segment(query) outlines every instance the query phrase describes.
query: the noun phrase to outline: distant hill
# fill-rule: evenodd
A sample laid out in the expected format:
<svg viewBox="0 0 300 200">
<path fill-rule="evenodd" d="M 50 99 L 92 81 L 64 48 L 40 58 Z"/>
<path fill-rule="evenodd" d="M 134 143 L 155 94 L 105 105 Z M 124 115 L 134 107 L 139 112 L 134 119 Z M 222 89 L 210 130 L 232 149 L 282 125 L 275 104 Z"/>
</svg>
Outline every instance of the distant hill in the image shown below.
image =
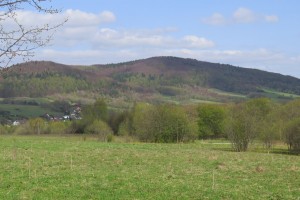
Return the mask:
<svg viewBox="0 0 300 200">
<path fill-rule="evenodd" d="M 294 93 L 295 94 L 300 94 L 300 79 L 289 76 L 253 69 L 242 68 L 229 65 L 199 61 L 194 59 L 186 59 L 175 57 L 155 57 L 147 59 L 124 63 L 108 65 L 97 65 L 100 72 L 109 76 L 122 73 L 128 74 L 137 73 L 148 75 L 164 76 L 168 79 L 178 79 L 179 83 L 188 84 L 190 85 L 195 84 L 199 86 L 210 88 L 214 88 L 230 92 L 246 94 L 250 92 L 256 92 L 258 88 L 267 88 L 282 92 Z"/>
<path fill-rule="evenodd" d="M 133 101 L 142 100 L 156 102 L 176 100 L 180 102 L 188 100 L 195 101 L 214 101 L 219 102 L 230 101 L 248 97 L 263 96 L 268 96 L 282 98 L 293 98 L 300 94 L 300 80 L 294 77 L 252 69 L 244 68 L 223 64 L 205 62 L 192 59 L 186 59 L 175 57 L 153 57 L 151 58 L 115 64 L 86 66 L 75 66 L 58 64 L 53 62 L 39 61 L 28 62 L 12 66 L 1 70 L 0 81 L 0 97 L 4 98 L 13 97 L 42 97 L 61 93 L 65 94 L 79 91 L 83 91 L 93 94 L 110 98 L 122 98 L 126 101 Z"/>
</svg>

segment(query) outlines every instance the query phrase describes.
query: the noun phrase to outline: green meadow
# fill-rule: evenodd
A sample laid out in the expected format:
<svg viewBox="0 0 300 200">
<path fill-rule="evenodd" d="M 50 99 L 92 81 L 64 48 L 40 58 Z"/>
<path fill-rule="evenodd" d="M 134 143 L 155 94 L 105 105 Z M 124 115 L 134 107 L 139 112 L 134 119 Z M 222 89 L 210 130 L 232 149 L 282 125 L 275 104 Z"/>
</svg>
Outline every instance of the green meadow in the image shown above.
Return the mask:
<svg viewBox="0 0 300 200">
<path fill-rule="evenodd" d="M 207 142 L 197 141 L 193 143 L 181 144 L 122 143 L 117 141 L 110 143 L 101 143 L 95 137 L 83 136 L 0 136 L 0 199 L 133 199 L 300 199 L 300 157 L 296 155 L 288 155 L 285 146 L 278 146 L 268 153 L 259 145 L 255 145 L 247 152 L 233 152 L 229 143 L 225 141 L 213 141 Z"/>
<path fill-rule="evenodd" d="M 4 104 L 0 104 L 0 111 L 4 111 L 9 112 L 11 116 L 19 116 L 31 118 L 36 117 L 38 117 L 46 113 L 55 114 L 57 115 L 58 114 L 62 115 L 62 113 L 57 112 L 53 111 L 50 109 L 44 108 L 40 106 L 28 105 L 16 105 Z"/>
</svg>

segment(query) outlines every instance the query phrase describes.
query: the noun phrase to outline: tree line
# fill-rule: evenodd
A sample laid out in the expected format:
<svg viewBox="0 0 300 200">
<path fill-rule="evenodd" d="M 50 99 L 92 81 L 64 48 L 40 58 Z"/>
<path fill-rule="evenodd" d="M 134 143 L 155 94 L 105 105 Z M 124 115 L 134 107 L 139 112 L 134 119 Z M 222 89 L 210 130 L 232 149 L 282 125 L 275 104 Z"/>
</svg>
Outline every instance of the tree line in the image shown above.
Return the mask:
<svg viewBox="0 0 300 200">
<path fill-rule="evenodd" d="M 260 141 L 266 149 L 271 149 L 276 142 L 283 142 L 287 144 L 289 150 L 295 152 L 300 152 L 300 100 L 296 100 L 283 104 L 276 103 L 269 99 L 265 98 L 256 98 L 241 103 L 229 104 L 201 104 L 197 106 L 189 106 L 168 104 L 154 105 L 146 103 L 135 103 L 131 109 L 124 111 L 117 111 L 108 109 L 106 102 L 102 99 L 97 99 L 94 104 L 85 106 L 82 111 L 82 119 L 73 121 L 61 122 L 45 122 L 42 118 L 31 119 L 24 124 L 18 127 L 0 127 L 0 134 L 6 134 L 14 132 L 20 134 L 65 134 L 70 133 L 98 135 L 100 141 L 111 141 L 114 136 L 122 136 L 131 137 L 143 142 L 170 143 L 188 142 L 198 139 L 210 139 L 225 138 L 231 141 L 234 151 L 247 151 L 250 145 L 255 141 Z"/>
</svg>

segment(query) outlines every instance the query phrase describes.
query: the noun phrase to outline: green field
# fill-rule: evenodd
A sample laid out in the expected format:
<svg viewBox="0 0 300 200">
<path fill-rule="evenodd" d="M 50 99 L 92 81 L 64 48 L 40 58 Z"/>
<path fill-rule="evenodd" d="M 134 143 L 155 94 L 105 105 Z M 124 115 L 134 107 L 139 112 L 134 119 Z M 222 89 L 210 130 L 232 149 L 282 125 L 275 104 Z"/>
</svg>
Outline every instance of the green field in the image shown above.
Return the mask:
<svg viewBox="0 0 300 200">
<path fill-rule="evenodd" d="M 38 117 L 47 113 L 49 114 L 56 115 L 63 115 L 63 113 L 56 112 L 51 110 L 52 109 L 44 108 L 41 106 L 27 105 L 23 105 L 5 104 L 0 104 L 0 111 L 5 112 L 9 112 L 10 117 L 13 118 L 17 119 L 24 118 L 33 118 Z"/>
<path fill-rule="evenodd" d="M 217 89 L 209 89 L 209 91 L 214 92 L 220 95 L 232 97 L 234 97 L 242 99 L 244 99 L 248 97 L 245 95 L 240 94 L 236 93 L 222 91 Z"/>
<path fill-rule="evenodd" d="M 281 92 L 276 91 L 262 88 L 263 91 L 267 93 L 279 96 L 286 97 L 295 98 L 299 98 L 300 96 L 300 95 L 293 94 Z"/>
<path fill-rule="evenodd" d="M 199 141 L 189 144 L 154 144 L 132 143 L 100 143 L 95 138 L 79 136 L 39 136 L 0 136 L 0 199 L 132 199 L 300 199 L 300 157 L 295 155 L 287 155 L 285 149 L 277 149 L 272 153 L 267 153 L 258 146 L 252 148 L 250 152 L 238 153 L 230 151 L 230 144 L 219 141 L 203 142 Z"/>
</svg>

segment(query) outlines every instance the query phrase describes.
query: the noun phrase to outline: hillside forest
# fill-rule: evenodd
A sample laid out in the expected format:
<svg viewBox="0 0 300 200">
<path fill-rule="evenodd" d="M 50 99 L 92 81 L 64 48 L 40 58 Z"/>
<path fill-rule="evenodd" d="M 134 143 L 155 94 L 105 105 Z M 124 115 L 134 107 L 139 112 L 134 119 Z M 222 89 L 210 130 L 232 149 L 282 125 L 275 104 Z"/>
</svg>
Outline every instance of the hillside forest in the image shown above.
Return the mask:
<svg viewBox="0 0 300 200">
<path fill-rule="evenodd" d="M 233 102 L 243 101 L 248 98 L 263 97 L 275 98 L 280 101 L 290 100 L 300 95 L 300 80 L 293 77 L 252 69 L 242 68 L 223 64 L 203 62 L 191 59 L 186 59 L 174 57 L 155 57 L 146 59 L 123 63 L 103 65 L 81 66 L 73 66 L 43 61 L 34 61 L 20 64 L 0 70 L 0 98 L 12 98 L 23 97 L 38 98 L 48 96 L 54 96 L 58 94 L 73 94 L 78 96 L 78 91 L 85 94 L 82 96 L 92 96 L 95 98 L 104 98 L 117 100 L 127 108 L 132 102 L 139 101 L 153 103 L 177 103 L 184 104 L 199 103 L 204 101 L 219 102 Z"/>
</svg>

